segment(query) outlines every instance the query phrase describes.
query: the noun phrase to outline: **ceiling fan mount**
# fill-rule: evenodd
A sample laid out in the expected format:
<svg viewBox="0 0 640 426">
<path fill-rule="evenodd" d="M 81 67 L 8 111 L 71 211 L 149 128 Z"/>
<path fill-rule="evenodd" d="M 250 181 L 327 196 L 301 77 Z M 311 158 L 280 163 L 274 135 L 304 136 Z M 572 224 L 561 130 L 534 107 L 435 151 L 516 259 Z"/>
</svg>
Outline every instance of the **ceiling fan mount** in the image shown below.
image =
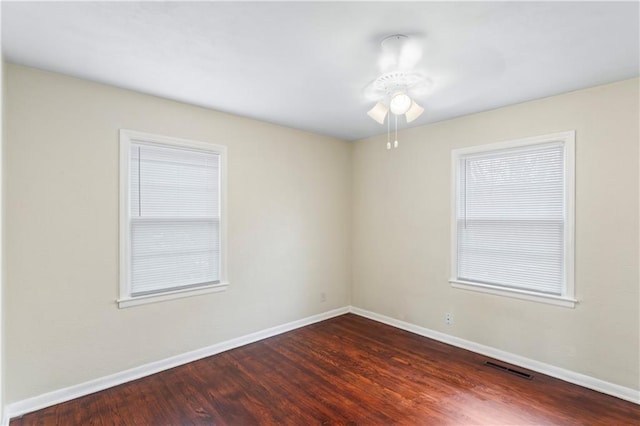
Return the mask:
<svg viewBox="0 0 640 426">
<path fill-rule="evenodd" d="M 410 38 L 406 35 L 402 34 L 393 34 L 383 38 L 380 43 L 381 47 L 384 49 L 397 49 L 397 50 L 401 49 L 404 42 Z"/>
</svg>

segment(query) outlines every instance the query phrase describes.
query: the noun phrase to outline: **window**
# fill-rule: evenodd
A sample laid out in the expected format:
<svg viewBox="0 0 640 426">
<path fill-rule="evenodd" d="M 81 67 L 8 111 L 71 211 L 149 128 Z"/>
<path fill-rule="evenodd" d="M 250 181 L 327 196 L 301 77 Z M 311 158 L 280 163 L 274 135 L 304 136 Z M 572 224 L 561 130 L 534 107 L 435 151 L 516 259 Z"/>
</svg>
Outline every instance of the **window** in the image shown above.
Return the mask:
<svg viewBox="0 0 640 426">
<path fill-rule="evenodd" d="M 218 145 L 159 136 L 125 130 L 120 130 L 121 199 L 120 204 L 120 290 L 119 307 L 123 307 L 223 290 L 227 287 L 224 244 L 225 238 L 224 216 L 226 148 Z"/>
<path fill-rule="evenodd" d="M 455 190 L 453 199 L 452 248 L 452 277 L 450 281 L 453 287 L 551 303 L 571 307 L 575 305 L 573 286 L 574 148 L 575 132 L 567 132 L 489 145 L 454 150 L 452 154 Z"/>
</svg>

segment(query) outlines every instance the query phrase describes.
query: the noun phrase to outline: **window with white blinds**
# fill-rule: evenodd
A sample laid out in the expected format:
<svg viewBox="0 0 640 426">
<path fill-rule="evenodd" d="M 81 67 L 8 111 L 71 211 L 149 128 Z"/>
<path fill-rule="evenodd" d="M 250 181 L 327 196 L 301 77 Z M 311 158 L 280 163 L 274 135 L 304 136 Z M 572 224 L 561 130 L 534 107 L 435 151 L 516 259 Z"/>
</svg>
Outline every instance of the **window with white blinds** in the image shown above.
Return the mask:
<svg viewBox="0 0 640 426">
<path fill-rule="evenodd" d="M 160 296 L 164 298 L 169 294 L 178 295 L 205 288 L 217 288 L 223 285 L 222 212 L 224 148 L 203 143 L 175 139 L 122 130 L 121 135 L 121 174 L 124 181 L 121 186 L 122 217 L 121 242 L 121 260 L 122 266 L 120 305 L 135 304 L 132 300 L 152 301 Z"/>
<path fill-rule="evenodd" d="M 501 294 L 510 294 L 553 300 L 565 305 L 572 305 L 575 301 L 573 297 L 573 158 L 574 132 L 558 134 L 493 145 L 455 150 L 453 154 L 455 174 L 455 200 L 454 205 L 452 283 Z"/>
</svg>

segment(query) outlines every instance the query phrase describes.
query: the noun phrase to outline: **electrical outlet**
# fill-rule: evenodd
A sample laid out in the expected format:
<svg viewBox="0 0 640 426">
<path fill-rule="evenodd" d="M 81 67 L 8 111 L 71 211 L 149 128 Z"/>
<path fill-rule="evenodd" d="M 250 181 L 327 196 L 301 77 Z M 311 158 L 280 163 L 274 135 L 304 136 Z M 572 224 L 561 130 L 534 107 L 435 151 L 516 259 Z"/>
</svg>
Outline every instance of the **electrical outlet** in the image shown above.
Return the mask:
<svg viewBox="0 0 640 426">
<path fill-rule="evenodd" d="M 453 314 L 448 312 L 448 313 L 445 314 L 445 324 L 447 325 L 451 325 L 453 322 Z"/>
<path fill-rule="evenodd" d="M 326 293 L 322 292 L 320 294 L 320 301 L 322 302 L 326 302 L 327 298 L 326 297 Z"/>
</svg>

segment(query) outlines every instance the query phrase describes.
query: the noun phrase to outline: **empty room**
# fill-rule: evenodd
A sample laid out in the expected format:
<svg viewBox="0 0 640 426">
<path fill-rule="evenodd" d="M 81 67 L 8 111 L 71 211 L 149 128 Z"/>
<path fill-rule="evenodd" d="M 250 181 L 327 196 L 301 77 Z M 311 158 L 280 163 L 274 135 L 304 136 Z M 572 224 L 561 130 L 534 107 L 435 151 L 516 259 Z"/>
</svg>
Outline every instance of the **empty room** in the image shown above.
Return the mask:
<svg viewBox="0 0 640 426">
<path fill-rule="evenodd" d="M 0 420 L 2 425 L 369 425 L 639 425 L 640 414 L 640 2 L 311 2 L 1 1 L 1 129 Z"/>
</svg>

